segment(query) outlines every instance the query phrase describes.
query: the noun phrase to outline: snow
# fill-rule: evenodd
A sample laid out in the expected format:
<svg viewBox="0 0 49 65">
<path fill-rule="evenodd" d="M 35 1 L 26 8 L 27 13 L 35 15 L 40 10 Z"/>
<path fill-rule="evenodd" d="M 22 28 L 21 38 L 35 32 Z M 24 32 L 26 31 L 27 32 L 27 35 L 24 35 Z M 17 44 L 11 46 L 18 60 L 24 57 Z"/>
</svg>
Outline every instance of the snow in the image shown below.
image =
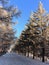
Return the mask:
<svg viewBox="0 0 49 65">
<path fill-rule="evenodd" d="M 31 59 L 24 56 L 19 55 L 15 53 L 8 53 L 0 57 L 0 65 L 49 65 L 49 64 L 43 63 L 40 61 Z"/>
</svg>

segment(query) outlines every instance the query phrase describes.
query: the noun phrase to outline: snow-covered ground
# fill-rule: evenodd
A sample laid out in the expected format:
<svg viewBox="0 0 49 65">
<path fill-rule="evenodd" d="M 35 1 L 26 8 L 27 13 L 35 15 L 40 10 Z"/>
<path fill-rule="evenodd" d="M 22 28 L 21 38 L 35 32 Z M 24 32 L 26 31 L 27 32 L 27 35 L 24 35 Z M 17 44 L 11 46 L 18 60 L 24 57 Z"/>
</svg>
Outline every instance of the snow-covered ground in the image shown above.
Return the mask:
<svg viewBox="0 0 49 65">
<path fill-rule="evenodd" d="M 48 63 L 43 63 L 40 61 L 31 59 L 24 56 L 19 55 L 15 53 L 8 53 L 0 57 L 0 65 L 49 65 Z"/>
</svg>

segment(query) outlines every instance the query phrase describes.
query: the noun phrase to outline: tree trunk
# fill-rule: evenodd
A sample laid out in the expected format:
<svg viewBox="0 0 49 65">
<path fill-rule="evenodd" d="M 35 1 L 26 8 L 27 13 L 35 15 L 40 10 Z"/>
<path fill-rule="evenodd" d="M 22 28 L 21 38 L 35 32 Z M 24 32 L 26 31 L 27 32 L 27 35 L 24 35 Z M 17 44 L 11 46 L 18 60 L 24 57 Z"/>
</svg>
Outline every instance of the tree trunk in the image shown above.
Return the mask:
<svg viewBox="0 0 49 65">
<path fill-rule="evenodd" d="M 33 50 L 33 58 L 34 60 L 35 53 Z"/>
<path fill-rule="evenodd" d="M 28 58 L 29 56 L 29 44 L 28 46 Z"/>
<path fill-rule="evenodd" d="M 45 48 L 42 48 L 42 62 L 45 62 L 44 58 L 45 54 Z"/>
</svg>

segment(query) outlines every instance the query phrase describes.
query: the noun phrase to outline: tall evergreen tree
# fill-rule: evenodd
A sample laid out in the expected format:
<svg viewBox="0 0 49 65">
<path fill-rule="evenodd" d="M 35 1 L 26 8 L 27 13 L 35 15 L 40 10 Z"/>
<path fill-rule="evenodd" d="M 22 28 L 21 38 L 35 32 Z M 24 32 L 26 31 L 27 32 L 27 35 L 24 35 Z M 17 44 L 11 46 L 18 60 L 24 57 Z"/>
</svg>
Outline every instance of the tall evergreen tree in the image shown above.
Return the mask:
<svg viewBox="0 0 49 65">
<path fill-rule="evenodd" d="M 45 31 L 48 25 L 48 22 L 49 22 L 49 14 L 45 11 L 45 9 L 43 8 L 42 3 L 40 2 L 38 10 L 32 14 L 31 14 L 32 16 L 31 16 L 31 21 L 34 22 L 38 27 L 36 27 L 36 31 L 35 31 L 37 33 L 38 32 L 36 39 L 37 38 L 38 43 L 40 43 L 39 45 L 40 45 L 41 48 L 42 48 L 42 50 L 44 53 L 42 53 L 42 55 L 46 52 L 43 51 L 43 49 L 45 49 L 45 44 L 46 42 L 45 41 L 46 41 L 46 37 L 45 37 Z M 43 61 L 44 61 L 44 58 L 43 58 Z M 36 36 L 36 35 L 35 35 Z M 36 41 L 36 40 L 35 40 Z"/>
<path fill-rule="evenodd" d="M 7 4 L 4 4 L 8 2 L 5 0 L 0 0 L 0 1 L 2 5 L 1 7 L 0 5 L 0 53 L 3 54 L 1 53 L 6 53 L 9 48 L 11 44 L 14 44 L 16 39 L 15 34 L 15 32 L 13 28 L 12 27 L 13 23 L 14 24 L 16 23 L 12 22 L 14 17 L 15 17 L 19 16 L 19 12 L 18 9 L 10 5 L 8 6 L 4 6 Z"/>
</svg>

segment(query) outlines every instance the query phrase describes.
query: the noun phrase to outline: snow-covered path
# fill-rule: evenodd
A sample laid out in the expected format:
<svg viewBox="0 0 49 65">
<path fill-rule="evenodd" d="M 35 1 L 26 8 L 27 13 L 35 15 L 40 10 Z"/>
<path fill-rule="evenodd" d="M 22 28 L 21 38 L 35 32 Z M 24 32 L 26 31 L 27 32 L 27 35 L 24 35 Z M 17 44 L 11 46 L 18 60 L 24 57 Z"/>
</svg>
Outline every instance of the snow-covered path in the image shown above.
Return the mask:
<svg viewBox="0 0 49 65">
<path fill-rule="evenodd" d="M 0 57 L 0 65 L 49 65 L 49 64 L 43 63 L 37 60 L 35 60 L 28 58 L 24 56 L 21 56 L 17 54 L 13 53 L 8 53 Z"/>
</svg>

